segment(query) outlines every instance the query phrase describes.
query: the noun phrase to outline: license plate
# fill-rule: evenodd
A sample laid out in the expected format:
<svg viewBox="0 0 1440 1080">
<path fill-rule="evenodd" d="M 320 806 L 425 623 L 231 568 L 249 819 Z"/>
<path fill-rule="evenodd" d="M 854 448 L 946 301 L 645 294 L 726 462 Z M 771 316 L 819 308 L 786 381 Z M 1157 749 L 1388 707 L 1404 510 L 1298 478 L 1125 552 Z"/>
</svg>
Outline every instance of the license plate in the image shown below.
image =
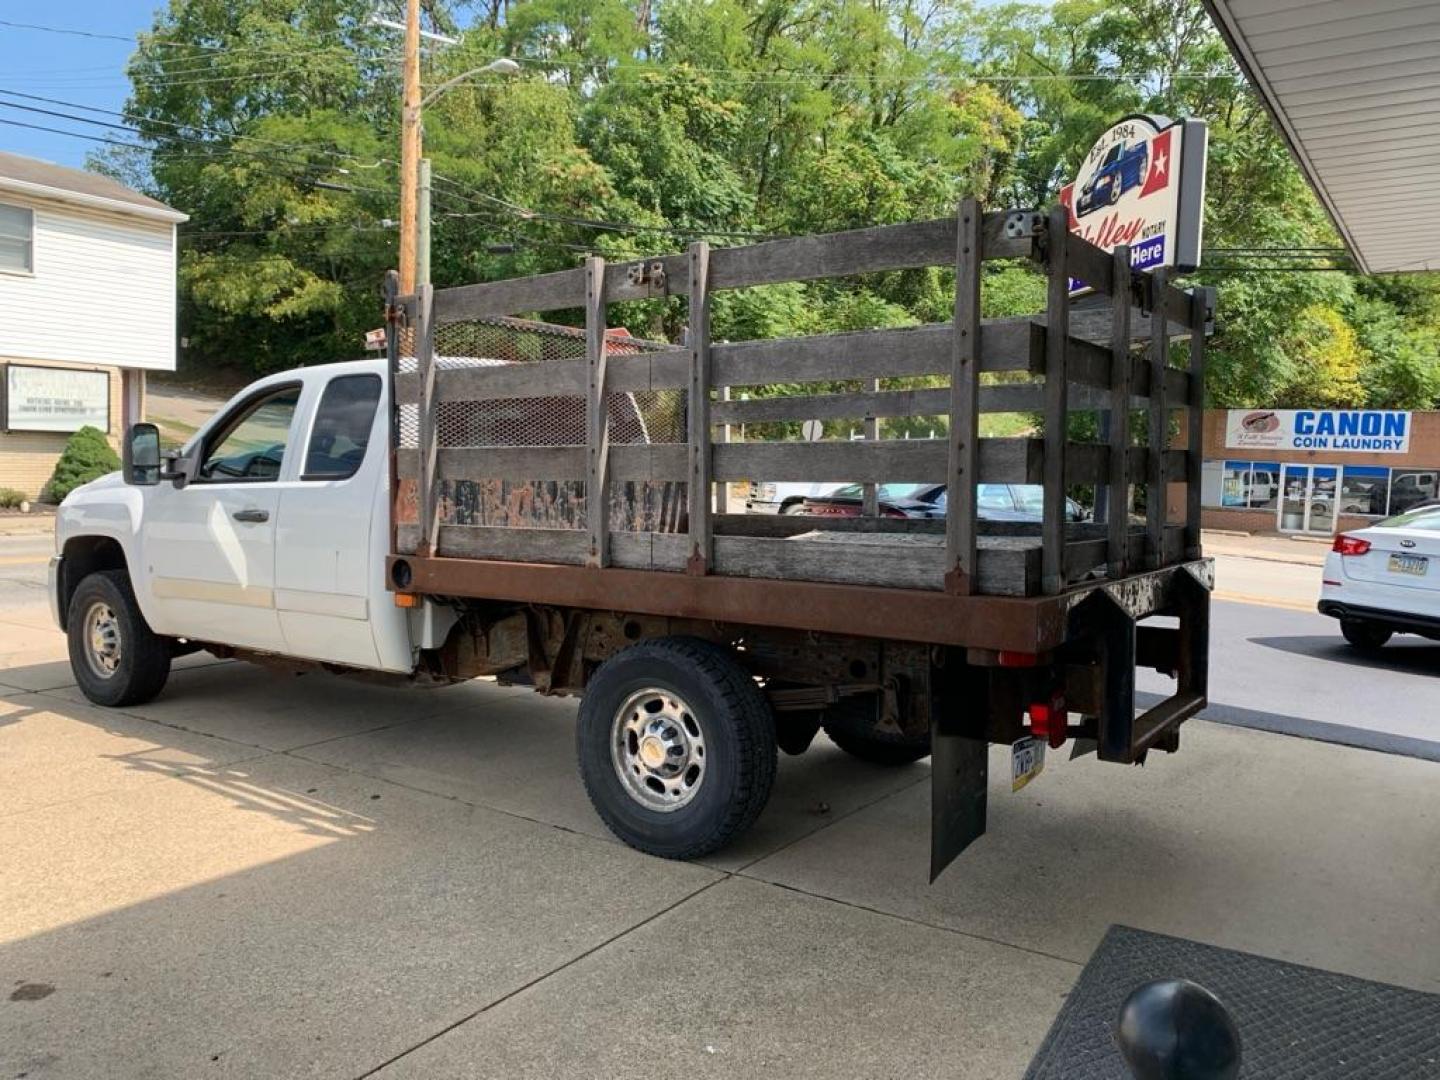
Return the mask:
<svg viewBox="0 0 1440 1080">
<path fill-rule="evenodd" d="M 1393 573 L 1423 576 L 1428 572 L 1428 557 L 1405 554 L 1390 554 L 1388 561 L 1388 570 Z"/>
<path fill-rule="evenodd" d="M 1045 742 L 1032 737 L 1025 737 L 1012 744 L 1012 792 L 1020 790 L 1043 771 L 1045 756 Z"/>
</svg>

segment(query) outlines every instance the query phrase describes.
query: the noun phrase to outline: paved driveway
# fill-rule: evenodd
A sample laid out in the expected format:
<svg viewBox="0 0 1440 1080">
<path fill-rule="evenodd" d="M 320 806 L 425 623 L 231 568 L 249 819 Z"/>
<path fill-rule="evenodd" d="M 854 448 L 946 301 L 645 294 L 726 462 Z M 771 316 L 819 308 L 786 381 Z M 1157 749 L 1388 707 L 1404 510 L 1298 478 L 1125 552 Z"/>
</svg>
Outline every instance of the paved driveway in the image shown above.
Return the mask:
<svg viewBox="0 0 1440 1080">
<path fill-rule="evenodd" d="M 675 864 L 640 855 L 611 840 L 589 808 L 572 766 L 573 704 L 480 682 L 442 690 L 393 690 L 317 675 L 283 677 L 243 664 L 187 657 L 158 701 L 118 713 L 83 704 L 41 607 L 0 605 L 0 979 L 0 1077 L 472 1077 L 1019 1077 L 1101 933 L 1114 921 L 1434 991 L 1440 984 L 1440 764 L 1200 722 L 1186 726 L 1183 752 L 1135 769 L 1057 760 L 1023 793 L 992 791 L 990 833 L 931 886 L 927 884 L 928 765 L 883 771 L 851 760 L 823 740 L 803 758 L 784 758 L 772 804 L 744 842 L 703 864 Z"/>
</svg>

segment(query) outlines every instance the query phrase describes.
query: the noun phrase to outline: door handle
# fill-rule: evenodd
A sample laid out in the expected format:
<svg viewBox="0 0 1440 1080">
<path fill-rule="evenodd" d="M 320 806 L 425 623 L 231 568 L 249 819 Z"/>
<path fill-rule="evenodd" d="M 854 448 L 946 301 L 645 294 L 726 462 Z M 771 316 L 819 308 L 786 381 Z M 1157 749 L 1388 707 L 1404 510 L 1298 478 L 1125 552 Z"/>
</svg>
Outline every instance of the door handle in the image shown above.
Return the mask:
<svg viewBox="0 0 1440 1080">
<path fill-rule="evenodd" d="M 269 515 L 268 511 L 259 509 L 243 509 L 233 513 L 232 516 L 237 521 L 249 523 L 262 523 L 268 521 Z"/>
</svg>

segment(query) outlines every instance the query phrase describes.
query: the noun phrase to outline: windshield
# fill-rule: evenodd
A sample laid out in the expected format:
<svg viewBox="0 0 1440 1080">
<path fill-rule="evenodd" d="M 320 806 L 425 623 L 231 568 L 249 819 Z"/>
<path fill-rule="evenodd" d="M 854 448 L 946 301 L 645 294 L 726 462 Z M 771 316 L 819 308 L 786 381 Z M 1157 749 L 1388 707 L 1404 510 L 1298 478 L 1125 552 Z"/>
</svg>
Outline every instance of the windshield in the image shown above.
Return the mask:
<svg viewBox="0 0 1440 1080">
<path fill-rule="evenodd" d="M 877 489 L 877 499 L 884 501 L 891 501 L 899 499 L 917 499 L 923 501 L 932 501 L 935 497 L 932 491 L 933 485 L 917 484 L 882 484 Z M 863 497 L 863 484 L 849 484 L 835 490 L 830 497 L 859 499 Z"/>
</svg>

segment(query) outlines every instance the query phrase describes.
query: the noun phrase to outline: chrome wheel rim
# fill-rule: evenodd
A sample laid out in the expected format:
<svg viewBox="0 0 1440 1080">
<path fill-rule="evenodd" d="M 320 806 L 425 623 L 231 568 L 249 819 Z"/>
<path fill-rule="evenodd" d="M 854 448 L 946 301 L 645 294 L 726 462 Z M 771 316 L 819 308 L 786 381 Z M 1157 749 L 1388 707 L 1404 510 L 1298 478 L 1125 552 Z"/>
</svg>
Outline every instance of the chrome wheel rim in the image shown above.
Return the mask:
<svg viewBox="0 0 1440 1080">
<path fill-rule="evenodd" d="M 674 692 L 660 688 L 646 688 L 631 694 L 616 712 L 612 724 L 612 763 L 626 793 L 644 808 L 660 812 L 674 812 L 691 802 L 702 786 L 706 771 L 706 750 L 704 732 L 692 708 Z"/>
<path fill-rule="evenodd" d="M 85 657 L 90 671 L 101 679 L 108 679 L 114 676 L 122 660 L 122 646 L 119 620 L 109 605 L 102 601 L 96 601 L 87 609 L 84 620 L 83 629 L 86 644 Z"/>
</svg>

